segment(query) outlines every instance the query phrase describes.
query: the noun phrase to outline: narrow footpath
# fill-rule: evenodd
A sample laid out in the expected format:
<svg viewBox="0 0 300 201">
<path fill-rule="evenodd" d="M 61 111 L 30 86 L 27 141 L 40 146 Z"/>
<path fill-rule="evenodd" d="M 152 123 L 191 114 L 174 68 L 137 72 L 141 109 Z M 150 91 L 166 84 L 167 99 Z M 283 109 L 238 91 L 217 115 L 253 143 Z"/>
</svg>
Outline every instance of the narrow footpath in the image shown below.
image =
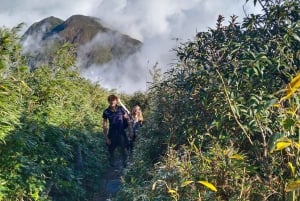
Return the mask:
<svg viewBox="0 0 300 201">
<path fill-rule="evenodd" d="M 123 174 L 123 168 L 122 161 L 121 159 L 117 159 L 114 163 L 114 167 L 109 167 L 104 174 L 104 177 L 101 184 L 99 191 L 94 197 L 93 201 L 112 201 L 113 199 L 116 195 L 118 191 L 121 184 L 121 177 Z"/>
</svg>

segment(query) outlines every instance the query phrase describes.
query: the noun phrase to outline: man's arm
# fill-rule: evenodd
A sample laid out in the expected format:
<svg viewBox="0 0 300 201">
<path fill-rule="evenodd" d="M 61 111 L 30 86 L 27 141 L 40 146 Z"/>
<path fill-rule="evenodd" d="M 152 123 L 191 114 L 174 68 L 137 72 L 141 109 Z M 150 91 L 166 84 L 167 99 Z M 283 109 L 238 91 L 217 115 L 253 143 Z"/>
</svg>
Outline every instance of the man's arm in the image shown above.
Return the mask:
<svg viewBox="0 0 300 201">
<path fill-rule="evenodd" d="M 108 131 L 107 126 L 107 119 L 103 118 L 102 125 L 103 131 L 105 135 L 109 134 L 106 132 Z"/>
<path fill-rule="evenodd" d="M 110 144 L 110 141 L 108 137 L 108 130 L 107 126 L 108 122 L 107 119 L 103 118 L 102 125 L 104 135 L 105 135 L 107 145 L 108 144 Z"/>
</svg>

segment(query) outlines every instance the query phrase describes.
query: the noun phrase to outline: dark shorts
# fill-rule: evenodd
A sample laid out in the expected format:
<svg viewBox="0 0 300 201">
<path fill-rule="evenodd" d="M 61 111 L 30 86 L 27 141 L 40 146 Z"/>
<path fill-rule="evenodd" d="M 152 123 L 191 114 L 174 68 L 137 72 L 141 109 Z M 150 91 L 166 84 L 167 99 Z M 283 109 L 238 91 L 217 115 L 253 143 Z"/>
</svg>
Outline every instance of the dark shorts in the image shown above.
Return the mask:
<svg viewBox="0 0 300 201">
<path fill-rule="evenodd" d="M 120 148 L 125 149 L 127 147 L 128 143 L 128 139 L 124 130 L 110 130 L 108 136 L 111 142 L 109 146 L 108 144 L 108 150 L 111 152 L 115 150 L 115 148 L 119 146 Z"/>
</svg>

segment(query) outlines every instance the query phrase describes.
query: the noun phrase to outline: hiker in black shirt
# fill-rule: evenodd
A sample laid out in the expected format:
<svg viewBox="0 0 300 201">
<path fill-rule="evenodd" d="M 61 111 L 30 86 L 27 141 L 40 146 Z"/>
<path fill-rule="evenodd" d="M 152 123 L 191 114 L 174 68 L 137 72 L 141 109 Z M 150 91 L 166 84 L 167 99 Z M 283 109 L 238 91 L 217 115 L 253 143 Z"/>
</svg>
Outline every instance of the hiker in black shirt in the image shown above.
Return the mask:
<svg viewBox="0 0 300 201">
<path fill-rule="evenodd" d="M 109 106 L 108 108 L 104 110 L 102 117 L 103 117 L 103 131 L 105 135 L 106 139 L 106 142 L 108 146 L 108 150 L 110 155 L 110 165 L 114 167 L 114 151 L 119 145 L 124 167 L 126 165 L 126 161 L 127 157 L 126 148 L 128 145 L 128 139 L 126 135 L 125 129 L 126 125 L 130 124 L 126 121 L 130 121 L 128 115 L 122 106 L 118 106 L 118 97 L 114 95 L 110 95 L 108 98 Z M 132 133 L 132 129 L 130 127 L 130 135 L 134 135 Z M 107 126 L 109 123 L 109 129 Z"/>
</svg>

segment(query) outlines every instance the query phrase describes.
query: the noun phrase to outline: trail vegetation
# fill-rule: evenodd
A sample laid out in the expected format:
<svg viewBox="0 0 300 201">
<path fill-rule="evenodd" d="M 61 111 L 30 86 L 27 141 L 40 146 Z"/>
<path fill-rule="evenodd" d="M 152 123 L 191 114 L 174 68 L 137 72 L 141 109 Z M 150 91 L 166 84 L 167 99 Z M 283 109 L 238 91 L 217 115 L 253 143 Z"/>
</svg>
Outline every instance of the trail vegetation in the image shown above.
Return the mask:
<svg viewBox="0 0 300 201">
<path fill-rule="evenodd" d="M 191 40 L 181 44 L 174 50 L 179 60 L 163 75 L 155 65 L 151 72 L 153 80 L 148 91 L 144 93 L 138 92 L 132 95 L 120 94 L 123 102 L 130 108 L 138 102 L 144 110 L 145 122 L 138 135 L 130 164 L 124 171 L 121 188 L 114 201 L 165 201 L 178 200 L 182 201 L 201 200 L 266 200 L 270 201 L 287 200 L 300 200 L 300 128 L 299 124 L 300 50 L 300 2 L 295 0 L 254 0 L 249 2 L 262 7 L 262 14 L 248 14 L 243 20 L 233 15 L 226 24 L 223 16 L 219 15 L 215 27 L 199 33 Z M 28 58 L 23 56 L 18 34 L 19 26 L 12 29 L 0 28 L 0 201 L 51 201 L 92 200 L 94 194 L 99 190 L 101 179 L 108 167 L 107 160 L 108 156 L 101 126 L 102 111 L 107 107 L 106 96 L 116 91 L 109 91 L 81 77 L 75 64 L 74 46 L 67 44 L 62 45 L 47 65 L 37 66 L 33 70 L 27 66 Z"/>
<path fill-rule="evenodd" d="M 89 194 L 96 190 L 102 173 L 106 167 L 107 154 L 104 140 L 100 135 L 101 112 L 107 106 L 104 97 L 109 93 L 97 85 L 91 83 L 81 77 L 74 66 L 73 46 L 66 44 L 61 47 L 54 57 L 51 66 L 40 66 L 32 72 L 26 65 L 26 58 L 22 57 L 18 34 L 18 27 L 10 30 L 4 28 L 0 30 L 0 104 L 1 111 L 0 120 L 0 136 L 1 142 L 0 155 L 0 200 L 69 200 L 89 200 Z"/>
<path fill-rule="evenodd" d="M 134 156 L 135 160 L 124 176 L 124 183 L 116 200 L 152 201 L 157 200 L 178 200 L 183 201 L 208 200 L 300 200 L 300 153 L 299 106 L 300 34 L 300 1 L 285 0 L 287 1 L 255 0 L 247 2 L 262 6 L 262 14 L 248 14 L 243 20 L 233 15 L 227 24 L 221 15 L 217 18 L 216 26 L 205 31 L 197 33 L 194 39 L 184 43 L 174 50 L 177 54 L 178 60 L 168 72 L 161 74 L 158 69 L 153 71 L 153 83 L 148 93 L 150 113 L 145 126 L 141 132 Z"/>
</svg>

